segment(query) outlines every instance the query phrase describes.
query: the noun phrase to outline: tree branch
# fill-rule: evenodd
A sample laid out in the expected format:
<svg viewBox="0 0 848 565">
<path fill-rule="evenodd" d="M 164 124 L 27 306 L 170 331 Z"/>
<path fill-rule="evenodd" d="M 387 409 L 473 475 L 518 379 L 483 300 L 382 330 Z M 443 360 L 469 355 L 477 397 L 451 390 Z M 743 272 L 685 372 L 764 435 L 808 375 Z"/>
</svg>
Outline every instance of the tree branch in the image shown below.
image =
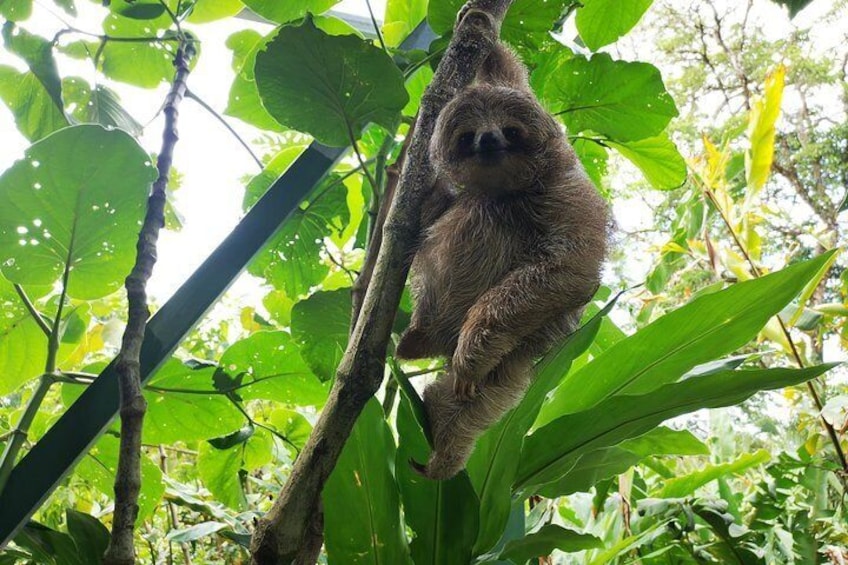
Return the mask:
<svg viewBox="0 0 848 565">
<path fill-rule="evenodd" d="M 165 123 L 162 146 L 157 161 L 158 177 L 153 184 L 148 200 L 146 214 L 138 237 L 136 262 L 125 283 L 128 301 L 128 319 L 117 360 L 117 370 L 119 378 L 121 427 L 119 459 L 115 482 L 115 505 L 110 543 L 104 558 L 105 565 L 135 564 L 134 539 L 134 524 L 139 511 L 138 500 L 141 483 L 140 463 L 142 427 L 146 406 L 140 383 L 140 352 L 149 312 L 146 293 L 146 287 L 157 258 L 156 246 L 160 229 L 164 226 L 164 210 L 166 202 L 166 190 L 175 146 L 178 139 L 177 127 L 178 107 L 187 90 L 186 82 L 189 72 L 189 60 L 195 50 L 188 42 L 181 42 L 174 59 L 176 74 L 164 105 Z"/>
<path fill-rule="evenodd" d="M 420 208 L 437 177 L 429 158 L 428 146 L 439 112 L 455 94 L 470 83 L 497 39 L 500 24 L 512 0 L 470 0 L 465 8 L 471 8 L 459 24 L 433 79 L 422 99 L 418 124 L 412 138 L 396 196 L 383 230 L 383 241 L 361 311 L 326 404 L 304 449 L 296 461 L 289 479 L 272 508 L 257 524 L 251 544 L 252 562 L 258 565 L 289 563 L 296 559 L 303 545 L 307 528 L 317 511 L 321 491 L 336 462 L 358 416 L 366 403 L 378 389 L 383 379 L 386 348 L 419 231 Z"/>
</svg>

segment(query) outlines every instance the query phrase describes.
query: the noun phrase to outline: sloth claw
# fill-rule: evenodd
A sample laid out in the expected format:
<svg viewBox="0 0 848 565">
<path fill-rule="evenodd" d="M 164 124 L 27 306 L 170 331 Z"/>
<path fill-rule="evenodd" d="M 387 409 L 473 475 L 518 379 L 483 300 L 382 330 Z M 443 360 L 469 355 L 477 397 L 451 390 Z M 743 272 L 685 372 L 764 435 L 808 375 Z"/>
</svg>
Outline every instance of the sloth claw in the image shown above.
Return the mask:
<svg viewBox="0 0 848 565">
<path fill-rule="evenodd" d="M 408 461 L 411 468 L 418 474 L 424 477 L 427 477 L 427 466 L 420 463 L 411 458 Z"/>
</svg>

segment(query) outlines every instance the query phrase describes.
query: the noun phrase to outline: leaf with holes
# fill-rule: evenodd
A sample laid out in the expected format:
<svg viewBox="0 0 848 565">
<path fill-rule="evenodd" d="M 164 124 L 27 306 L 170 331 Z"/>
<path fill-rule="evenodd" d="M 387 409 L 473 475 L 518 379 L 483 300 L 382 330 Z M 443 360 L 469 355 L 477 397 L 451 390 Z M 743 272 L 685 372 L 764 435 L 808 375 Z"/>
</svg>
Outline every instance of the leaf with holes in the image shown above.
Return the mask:
<svg viewBox="0 0 848 565">
<path fill-rule="evenodd" d="M 287 332 L 258 332 L 245 339 L 241 340 L 230 346 L 222 356 L 220 363 L 220 368 L 232 377 L 244 373 L 238 395 L 245 399 L 268 399 L 292 405 L 322 405 L 326 397 L 327 387 L 318 380 L 301 357 L 299 349 Z"/>
<path fill-rule="evenodd" d="M 243 0 L 245 5 L 257 14 L 273 22 L 282 23 L 290 22 L 304 17 L 307 13 L 316 14 L 322 13 L 330 9 L 334 5 L 340 0 L 285 0 L 283 3 L 278 0 Z"/>
<path fill-rule="evenodd" d="M 256 56 L 255 76 L 259 94 L 266 109 L 280 124 L 309 134 L 327 145 L 347 146 L 370 121 L 389 128 L 398 118 L 408 99 L 401 72 L 387 54 L 370 43 L 352 35 L 332 36 L 317 28 L 312 19 L 308 18 L 301 26 L 283 26 L 277 34 Z"/>
<path fill-rule="evenodd" d="M 63 129 L 32 145 L 25 153 L 24 159 L 18 161 L 0 177 L 0 268 L 7 279 L 20 284 L 52 285 L 59 279 L 67 267 L 69 271 L 68 293 L 74 298 L 91 299 L 102 297 L 118 289 L 133 265 L 139 223 L 142 218 L 150 184 L 156 175 L 146 153 L 131 136 L 120 130 L 108 130 L 96 125 L 82 125 Z"/>
</svg>

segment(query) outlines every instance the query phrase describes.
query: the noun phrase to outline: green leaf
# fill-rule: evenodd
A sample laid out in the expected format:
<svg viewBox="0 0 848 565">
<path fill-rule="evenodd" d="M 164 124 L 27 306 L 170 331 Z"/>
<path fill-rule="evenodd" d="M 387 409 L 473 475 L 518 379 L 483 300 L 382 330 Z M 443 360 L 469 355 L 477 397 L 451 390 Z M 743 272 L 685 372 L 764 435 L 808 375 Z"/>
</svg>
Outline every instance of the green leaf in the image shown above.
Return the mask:
<svg viewBox="0 0 848 565">
<path fill-rule="evenodd" d="M 613 141 L 606 142 L 638 167 L 650 184 L 655 188 L 661 190 L 668 190 L 678 188 L 685 182 L 687 175 L 687 169 L 686 162 L 666 133 L 664 132 L 656 136 L 639 140 L 620 143 Z"/>
<path fill-rule="evenodd" d="M 350 329 L 351 307 L 351 298 L 349 289 L 342 289 L 329 292 L 318 292 L 306 299 L 295 304 L 292 310 L 291 329 L 293 337 L 300 343 L 301 354 L 315 374 L 323 381 L 328 381 L 333 377 L 346 348 Z"/>
<path fill-rule="evenodd" d="M 66 509 L 66 519 L 68 531 L 73 540 L 76 547 L 78 556 L 83 563 L 96 563 L 100 562 L 110 541 L 110 534 L 106 527 L 98 520 L 92 516 L 72 509 Z"/>
<path fill-rule="evenodd" d="M 174 543 L 183 543 L 195 541 L 211 535 L 225 528 L 229 527 L 228 523 L 213 521 L 206 521 L 189 527 L 168 532 L 166 539 Z"/>
<path fill-rule="evenodd" d="M 30 33 L 24 29 L 17 26 L 12 21 L 7 21 L 3 26 L 2 35 L 6 46 L 9 51 L 23 58 L 30 70 L 40 82 L 54 104 L 62 112 L 64 107 L 62 99 L 61 82 L 55 60 L 53 56 L 52 45 L 48 40 Z"/>
<path fill-rule="evenodd" d="M 587 410 L 563 416 L 540 428 L 525 440 L 516 481 L 516 488 L 524 494 L 532 493 L 536 487 L 556 481 L 575 467 L 580 456 L 599 448 L 615 445 L 624 440 L 646 433 L 667 419 L 703 408 L 714 408 L 738 404 L 758 391 L 776 389 L 801 383 L 821 375 L 834 365 L 820 365 L 800 370 L 782 369 L 739 371 L 728 371 L 665 385 L 646 394 L 634 395 L 619 395 L 605 400 Z"/>
<path fill-rule="evenodd" d="M 41 374 L 44 370 L 47 357 L 47 338 L 30 315 L 15 291 L 11 283 L 0 277 L 0 309 L 4 313 L 0 318 L 0 397 L 10 393 L 29 380 Z"/>
<path fill-rule="evenodd" d="M 114 485 L 117 468 L 119 448 L 119 438 L 109 435 L 103 435 L 95 445 L 76 467 L 74 473 L 109 498 L 114 497 Z M 139 499 L 139 513 L 136 521 L 136 525 L 142 524 L 154 512 L 162 497 L 165 489 L 162 479 L 162 473 L 158 466 L 144 454 L 141 458 L 141 471 L 142 481 Z"/>
<path fill-rule="evenodd" d="M 512 502 L 511 487 L 518 468 L 522 443 L 548 393 L 567 373 L 572 362 L 588 348 L 594 339 L 603 320 L 614 304 L 614 299 L 601 311 L 549 353 L 536 368 L 536 376 L 519 405 L 505 415 L 502 419 L 479 438 L 474 451 L 467 465 L 468 472 L 481 503 L 480 531 L 474 549 L 474 554 L 481 554 L 494 546 L 502 534 L 507 522 Z"/>
<path fill-rule="evenodd" d="M 546 485 L 537 491 L 543 496 L 553 498 L 579 492 L 587 492 L 599 482 L 623 473 L 646 457 L 662 455 L 702 455 L 710 453 L 708 448 L 688 431 L 676 431 L 663 427 L 658 427 L 641 436 L 623 441 L 618 445 L 599 449 L 581 456 L 572 469 L 557 480 Z"/>
<path fill-rule="evenodd" d="M 750 113 L 747 133 L 750 144 L 749 148 L 745 155 L 746 178 L 749 198 L 758 193 L 765 184 L 771 171 L 774 153 L 775 131 L 775 124 L 780 114 L 780 109 L 782 98 L 786 68 L 780 64 L 775 70 L 768 75 L 765 81 L 763 96 L 755 101 Z"/>
<path fill-rule="evenodd" d="M 656 496 L 663 498 L 680 498 L 693 495 L 697 489 L 716 479 L 729 475 L 734 475 L 756 466 L 767 462 L 770 458 L 770 454 L 764 450 L 760 450 L 754 453 L 744 453 L 731 463 L 708 465 L 696 472 L 687 475 L 675 477 L 666 481 Z"/>
<path fill-rule="evenodd" d="M 812 0 L 771 0 L 775 3 L 787 7 L 789 12 L 790 18 L 794 18 L 799 12 L 812 2 Z"/>
<path fill-rule="evenodd" d="M 401 72 L 386 53 L 369 43 L 353 36 L 332 36 L 318 29 L 310 18 L 299 26 L 283 26 L 274 38 L 257 54 L 255 70 L 256 82 L 262 102 L 270 114 L 281 124 L 309 134 L 327 145 L 345 146 L 350 144 L 352 137 L 356 139 L 369 121 L 391 128 L 408 100 Z"/>
<path fill-rule="evenodd" d="M 288 333 L 281 332 L 258 332 L 230 346 L 221 357 L 220 368 L 232 377 L 244 374 L 241 380 L 242 384 L 249 385 L 238 389 L 237 394 L 244 399 L 268 399 L 292 405 L 323 405 L 327 394 L 327 387 L 316 378 L 300 355 L 299 349 Z"/>
<path fill-rule="evenodd" d="M 587 533 L 582 533 L 553 524 L 546 524 L 536 532 L 528 535 L 523 538 L 509 542 L 501 553 L 499 558 L 511 560 L 516 563 L 523 563 L 532 558 L 550 555 L 555 550 L 569 553 L 604 547 L 603 541 L 595 536 Z"/>
<path fill-rule="evenodd" d="M 292 455 L 296 456 L 299 451 L 304 447 L 312 430 L 312 426 L 304 416 L 299 413 L 292 410 L 281 408 L 273 410 L 269 418 L 269 422 L 279 434 L 286 438 L 288 448 L 293 451 Z"/>
<path fill-rule="evenodd" d="M 133 42 L 122 42 L 108 41 L 102 50 L 100 62 L 101 71 L 111 79 L 143 88 L 154 88 L 164 82 L 170 82 L 175 74 L 173 63 L 176 43 L 171 41 Z M 145 20 L 135 20 L 111 13 L 104 21 L 103 28 L 108 35 L 128 37 L 155 37 L 157 30 L 167 29 L 172 23 L 167 14 L 155 19 Z"/>
<path fill-rule="evenodd" d="M 575 21 L 579 34 L 586 46 L 595 51 L 604 46 L 614 42 L 634 27 L 654 0 L 632 0 L 625 2 L 618 0 L 584 0 L 581 7 L 577 10 Z"/>
<path fill-rule="evenodd" d="M 411 563 L 401 521 L 399 496 L 394 476 L 395 445 L 391 432 L 384 418 L 379 402 L 372 398 L 363 409 L 323 490 L 323 498 L 334 503 L 325 505 L 325 544 L 329 563 L 349 564 L 368 563 L 404 564 Z"/>
<path fill-rule="evenodd" d="M 243 451 L 240 446 L 226 450 L 220 450 L 216 449 L 206 442 L 201 442 L 196 465 L 198 475 L 206 488 L 213 494 L 217 501 L 235 510 L 243 510 L 248 508 L 239 473 L 242 467 L 242 459 Z"/>
<path fill-rule="evenodd" d="M 245 425 L 245 418 L 225 395 L 211 393 L 203 395 L 202 391 L 214 391 L 213 380 L 214 368 L 208 368 L 193 370 L 175 359 L 170 359 L 156 374 L 147 386 L 144 395 L 148 403 L 148 410 L 144 423 L 143 438 L 146 443 L 155 444 L 169 444 L 179 441 L 194 441 L 225 436 Z M 176 390 L 187 392 L 172 392 Z"/>
<path fill-rule="evenodd" d="M 427 0 L 387 0 L 382 29 L 383 39 L 388 47 L 397 47 L 415 28 L 425 17 L 427 12 Z"/>
<path fill-rule="evenodd" d="M 36 559 L 38 563 L 70 565 L 85 565 L 78 553 L 73 539 L 67 534 L 54 530 L 35 521 L 29 521 L 14 539 L 15 543 L 31 552 Z"/>
<path fill-rule="evenodd" d="M 596 187 L 600 189 L 603 185 L 603 180 L 607 173 L 608 153 L 605 147 L 602 145 L 586 139 L 577 139 L 572 142 L 574 150 L 581 162 L 585 171 Z"/>
<path fill-rule="evenodd" d="M 611 140 L 621 142 L 634 141 L 657 136 L 678 113 L 674 102 L 666 91 L 659 71 L 649 63 L 614 61 L 607 53 L 598 53 L 587 59 L 562 48 L 544 62 L 531 76 L 534 89 L 553 114 L 560 116 L 572 135 L 587 130 L 607 136 Z"/>
<path fill-rule="evenodd" d="M 471 559 L 473 546 L 477 537 L 480 506 L 467 474 L 463 472 L 447 481 L 433 481 L 420 476 L 410 468 L 409 460 L 426 461 L 430 449 L 421 427 L 414 416 L 410 399 L 404 391 L 401 397 L 397 415 L 397 426 L 399 438 L 396 467 L 398 482 L 404 507 L 405 523 L 416 533 L 409 546 L 414 564 L 429 563 L 443 565 L 467 565 Z"/>
<path fill-rule="evenodd" d="M 8 20 L 16 22 L 27 20 L 31 16 L 32 8 L 32 0 L 0 0 L 0 16 Z"/>
<path fill-rule="evenodd" d="M 240 30 L 227 37 L 226 46 L 233 51 L 233 67 L 236 75 L 230 88 L 227 107 L 224 114 L 235 117 L 260 129 L 271 131 L 280 131 L 284 130 L 268 112 L 262 104 L 257 89 L 254 74 L 254 69 L 256 54 L 260 48 L 265 45 L 266 39 L 260 34 L 253 30 Z"/>
<path fill-rule="evenodd" d="M 68 126 L 69 122 L 60 108 L 56 106 L 45 87 L 32 72 L 21 73 L 9 66 L 0 65 L 0 96 L 11 111 L 20 132 L 30 141 L 37 141 L 53 132 Z"/>
<path fill-rule="evenodd" d="M 287 0 L 283 3 L 278 0 L 243 0 L 246 6 L 259 15 L 268 20 L 278 23 L 287 23 L 304 17 L 307 13 L 318 14 L 322 13 L 330 9 L 334 5 L 340 0 Z"/>
<path fill-rule="evenodd" d="M 150 183 L 156 175 L 147 154 L 130 135 L 119 130 L 107 130 L 97 125 L 82 125 L 63 129 L 32 145 L 25 153 L 24 159 L 17 162 L 0 177 L 0 270 L 10 281 L 22 284 L 51 285 L 59 279 L 67 265 L 72 266 L 67 293 L 73 297 L 91 299 L 102 297 L 118 289 L 134 263 L 138 226 L 142 217 Z"/>
<path fill-rule="evenodd" d="M 288 219 L 247 268 L 250 273 L 263 278 L 276 287 L 282 289 L 291 297 L 298 297 L 309 293 L 312 288 L 322 282 L 329 271 L 329 266 L 320 259 L 325 237 L 341 234 L 350 220 L 350 214 L 347 202 L 347 189 L 334 174 L 321 183 Z"/>
<path fill-rule="evenodd" d="M 93 91 L 85 80 L 78 77 L 68 77 L 63 80 L 63 88 L 64 98 L 70 113 L 78 123 L 94 123 L 109 127 L 122 129 L 134 136 L 138 136 L 142 134 L 143 127 L 121 106 L 119 96 L 113 90 L 101 85 L 96 85 Z"/>
<path fill-rule="evenodd" d="M 244 8 L 244 4 L 239 0 L 197 0 L 191 8 L 191 12 L 186 21 L 193 23 L 206 23 L 234 16 L 240 12 Z"/>
<path fill-rule="evenodd" d="M 129 18 L 143 20 L 150 20 L 155 19 L 165 14 L 166 6 L 158 0 L 114 0 L 109 5 L 110 10 L 114 13 Z"/>
<path fill-rule="evenodd" d="M 615 344 L 588 364 L 567 376 L 541 411 L 537 425 L 549 422 L 564 414 L 586 409 L 615 394 L 635 394 L 647 392 L 675 380 L 694 367 L 736 350 L 755 337 L 768 320 L 794 298 L 832 255 L 832 250 L 806 262 L 797 264 L 758 279 L 736 284 L 722 291 L 702 296 L 655 321 L 631 336 Z"/>
</svg>

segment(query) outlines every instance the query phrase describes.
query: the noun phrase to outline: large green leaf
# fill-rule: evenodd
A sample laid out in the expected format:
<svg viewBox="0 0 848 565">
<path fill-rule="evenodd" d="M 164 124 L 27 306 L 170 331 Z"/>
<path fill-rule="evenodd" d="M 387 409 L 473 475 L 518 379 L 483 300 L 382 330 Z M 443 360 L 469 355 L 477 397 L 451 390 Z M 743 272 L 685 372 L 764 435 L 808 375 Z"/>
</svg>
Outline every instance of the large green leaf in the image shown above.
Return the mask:
<svg viewBox="0 0 848 565">
<path fill-rule="evenodd" d="M 3 26 L 2 35 L 7 49 L 25 60 L 30 70 L 40 82 L 56 107 L 61 111 L 63 107 L 61 88 L 61 82 L 52 49 L 52 43 L 44 38 L 32 34 L 8 20 Z"/>
<path fill-rule="evenodd" d="M 290 22 L 304 17 L 307 13 L 318 14 L 322 13 L 330 9 L 334 5 L 340 0 L 288 0 L 281 2 L 278 0 L 243 0 L 245 5 L 253 11 L 263 17 L 273 22 L 282 23 Z"/>
<path fill-rule="evenodd" d="M 722 291 L 702 296 L 655 321 L 628 338 L 618 342 L 588 364 L 566 377 L 540 412 L 539 425 L 548 422 L 562 415 L 586 409 L 615 394 L 635 394 L 647 392 L 677 379 L 695 366 L 715 359 L 739 348 L 755 337 L 766 322 L 794 298 L 832 255 L 832 251 L 811 260 L 797 264 L 758 279 L 736 284 Z"/>
<path fill-rule="evenodd" d="M 512 502 L 511 491 L 513 480 L 517 471 L 522 444 L 547 394 L 567 373 L 573 360 L 585 351 L 593 341 L 602 321 L 612 308 L 614 300 L 560 345 L 548 354 L 536 369 L 536 377 L 519 405 L 504 416 L 501 420 L 478 439 L 475 449 L 467 465 L 468 472 L 481 503 L 480 529 L 474 549 L 475 554 L 481 554 L 493 547 L 500 538 L 507 523 Z"/>
<path fill-rule="evenodd" d="M 500 555 L 501 559 L 507 559 L 515 563 L 523 563 L 532 558 L 550 555 L 555 550 L 566 552 L 576 552 L 603 547 L 603 541 L 594 535 L 582 533 L 553 524 L 546 524 L 536 532 L 529 534 L 523 538 L 509 542 Z"/>
<path fill-rule="evenodd" d="M 656 136 L 634 141 L 623 142 L 607 141 L 606 143 L 614 148 L 639 168 L 650 184 L 656 189 L 667 190 L 678 188 L 685 182 L 687 174 L 686 162 L 666 133 L 664 132 Z"/>
<path fill-rule="evenodd" d="M 609 398 L 586 410 L 563 416 L 539 429 L 525 440 L 515 487 L 524 494 L 532 494 L 539 486 L 556 481 L 576 466 L 580 456 L 596 449 L 615 445 L 624 440 L 646 433 L 667 419 L 703 408 L 714 408 L 738 404 L 758 391 L 776 389 L 801 383 L 821 375 L 834 365 L 821 365 L 797 370 L 780 368 L 776 369 L 737 371 L 726 371 L 666 385 L 645 394 L 620 395 Z"/>
<path fill-rule="evenodd" d="M 191 12 L 187 19 L 190 23 L 206 23 L 234 16 L 244 9 L 244 5 L 241 0 L 196 0 L 191 8 Z"/>
<path fill-rule="evenodd" d="M 323 490 L 325 516 L 324 531 L 328 562 L 343 564 L 375 563 L 396 564 L 411 563 L 401 521 L 400 504 L 394 473 L 395 446 L 391 432 L 384 418 L 379 402 L 372 398 L 363 409 Z"/>
<path fill-rule="evenodd" d="M 196 464 L 198 475 L 203 483 L 215 497 L 217 501 L 233 509 L 240 510 L 246 509 L 247 504 L 239 473 L 243 464 L 243 451 L 241 445 L 225 450 L 216 449 L 207 442 L 201 442 Z"/>
<path fill-rule="evenodd" d="M 427 0 L 387 0 L 382 33 L 387 46 L 396 47 L 406 38 L 425 17 L 427 12 Z"/>
<path fill-rule="evenodd" d="M 77 466 L 74 472 L 77 476 L 86 481 L 97 490 L 110 498 L 114 496 L 115 474 L 117 470 L 119 447 L 119 438 L 109 435 L 103 435 Z M 142 481 L 139 499 L 139 513 L 135 524 L 141 524 L 154 512 L 161 499 L 165 489 L 160 468 L 144 454 L 141 459 L 141 471 Z"/>
<path fill-rule="evenodd" d="M 329 292 L 318 292 L 306 299 L 295 304 L 292 310 L 291 321 L 292 336 L 300 343 L 301 354 L 316 375 L 324 381 L 332 379 L 347 346 L 351 314 L 351 298 L 349 289 L 341 289 Z"/>
<path fill-rule="evenodd" d="M 264 278 L 276 287 L 285 290 L 287 295 L 294 298 L 309 293 L 312 288 L 322 282 L 329 271 L 329 266 L 320 256 L 324 246 L 324 238 L 332 233 L 341 234 L 351 218 L 347 202 L 347 188 L 333 174 L 320 184 L 297 209 L 248 267 L 250 273 Z"/>
<path fill-rule="evenodd" d="M 327 387 L 318 380 L 301 357 L 299 350 L 289 334 L 281 331 L 275 332 L 258 332 L 230 346 L 221 357 L 219 374 L 217 376 L 216 387 L 220 390 L 231 390 L 234 386 L 243 385 L 235 392 L 244 399 L 267 399 L 294 405 L 323 405 L 327 394 Z"/>
<path fill-rule="evenodd" d="M 96 123 L 108 127 L 120 128 L 134 136 L 140 136 L 144 128 L 121 106 L 119 96 L 114 91 L 102 85 L 96 85 L 93 90 L 84 79 L 77 77 L 69 77 L 63 80 L 63 95 L 69 111 L 75 120 L 80 123 Z"/>
<path fill-rule="evenodd" d="M 68 531 L 73 540 L 82 563 L 96 563 L 100 561 L 108 545 L 110 537 L 109 532 L 101 522 L 92 516 L 69 508 L 66 512 L 66 520 Z"/>
<path fill-rule="evenodd" d="M 124 42 L 108 41 L 102 49 L 100 67 L 103 73 L 111 79 L 144 88 L 155 88 L 161 83 L 171 81 L 175 73 L 173 64 L 176 42 L 165 42 L 159 41 L 149 42 Z M 167 14 L 162 14 L 157 19 L 139 20 L 123 17 L 117 14 L 110 14 L 103 22 L 104 32 L 109 35 L 128 37 L 155 37 L 158 30 L 164 30 L 170 27 L 171 21 Z M 89 52 L 96 52 L 96 47 Z"/>
<path fill-rule="evenodd" d="M 193 441 L 223 436 L 245 425 L 244 416 L 225 395 L 215 393 L 213 382 L 214 367 L 193 370 L 175 359 L 170 359 L 156 374 L 148 384 L 144 395 L 148 403 L 148 410 L 144 423 L 143 438 L 146 443 L 157 444 L 169 444 L 179 441 Z"/>
<path fill-rule="evenodd" d="M 371 44 L 354 36 L 331 36 L 317 28 L 310 17 L 299 26 L 284 26 L 256 57 L 255 76 L 259 94 L 266 109 L 281 124 L 309 134 L 329 145 L 344 146 L 349 144 L 370 121 L 390 128 L 408 101 L 402 74 L 387 54 Z"/>
<path fill-rule="evenodd" d="M 8 394 L 30 379 L 36 377 L 44 371 L 47 357 L 47 338 L 30 315 L 10 283 L 0 276 L 0 310 L 3 314 L 0 318 L 0 397 Z"/>
<path fill-rule="evenodd" d="M 583 0 L 582 5 L 577 11 L 575 22 L 579 33 L 584 42 L 591 50 L 595 51 L 604 46 L 614 42 L 633 28 L 654 0 L 632 0 L 625 2 L 618 0 Z"/>
<path fill-rule="evenodd" d="M 620 474 L 647 457 L 662 455 L 704 455 L 709 453 L 708 448 L 688 431 L 676 431 L 663 427 L 658 427 L 641 436 L 626 440 L 617 445 L 598 449 L 581 456 L 572 469 L 555 481 L 543 486 L 538 492 L 543 496 L 554 498 L 578 492 L 587 492 L 600 481 L 613 477 Z"/>
<path fill-rule="evenodd" d="M 55 131 L 70 125 L 61 108 L 56 106 L 44 86 L 32 72 L 21 73 L 9 66 L 0 65 L 0 97 L 11 111 L 20 132 L 30 141 L 36 141 Z"/>
<path fill-rule="evenodd" d="M 233 51 L 233 59 L 232 66 L 236 74 L 230 88 L 227 106 L 224 113 L 264 130 L 279 131 L 285 129 L 278 124 L 261 103 L 255 82 L 254 69 L 256 54 L 265 43 L 266 39 L 256 31 L 247 29 L 235 32 L 227 38 L 226 46 Z"/>
<path fill-rule="evenodd" d="M 0 0 L 0 16 L 11 21 L 24 21 L 30 17 L 32 10 L 32 0 Z"/>
<path fill-rule="evenodd" d="M 606 53 L 595 54 L 589 59 L 572 53 L 564 47 L 547 59 L 531 76 L 534 89 L 552 113 L 559 116 L 573 134 L 587 130 L 602 134 L 613 140 L 621 142 L 634 141 L 658 135 L 678 113 L 674 102 L 666 91 L 659 71 L 649 63 L 615 61 Z"/>
<path fill-rule="evenodd" d="M 416 533 L 409 547 L 415 564 L 466 565 L 471 559 L 473 546 L 477 537 L 480 506 L 467 474 L 461 473 L 447 481 L 433 481 L 420 476 L 411 469 L 409 463 L 410 459 L 426 462 L 430 449 L 422 429 L 415 418 L 410 398 L 404 393 L 401 397 L 397 417 L 399 444 L 397 452 L 397 476 L 403 502 L 405 523 Z"/>
<path fill-rule="evenodd" d="M 71 296 L 86 299 L 98 298 L 117 290 L 133 264 L 138 230 L 150 184 L 156 174 L 148 156 L 133 138 L 119 130 L 109 130 L 93 125 L 82 125 L 63 129 L 32 145 L 25 153 L 24 159 L 18 161 L 0 177 L 0 268 L 8 280 L 22 284 L 50 285 L 57 281 L 67 266 L 71 267 L 68 291 Z"/>
<path fill-rule="evenodd" d="M 732 462 L 728 463 L 707 466 L 687 475 L 679 476 L 667 480 L 656 496 L 663 498 L 680 498 L 693 495 L 696 490 L 713 480 L 726 476 L 740 473 L 750 468 L 767 462 L 771 458 L 766 450 L 760 450 L 754 453 L 744 453 Z"/>
</svg>

